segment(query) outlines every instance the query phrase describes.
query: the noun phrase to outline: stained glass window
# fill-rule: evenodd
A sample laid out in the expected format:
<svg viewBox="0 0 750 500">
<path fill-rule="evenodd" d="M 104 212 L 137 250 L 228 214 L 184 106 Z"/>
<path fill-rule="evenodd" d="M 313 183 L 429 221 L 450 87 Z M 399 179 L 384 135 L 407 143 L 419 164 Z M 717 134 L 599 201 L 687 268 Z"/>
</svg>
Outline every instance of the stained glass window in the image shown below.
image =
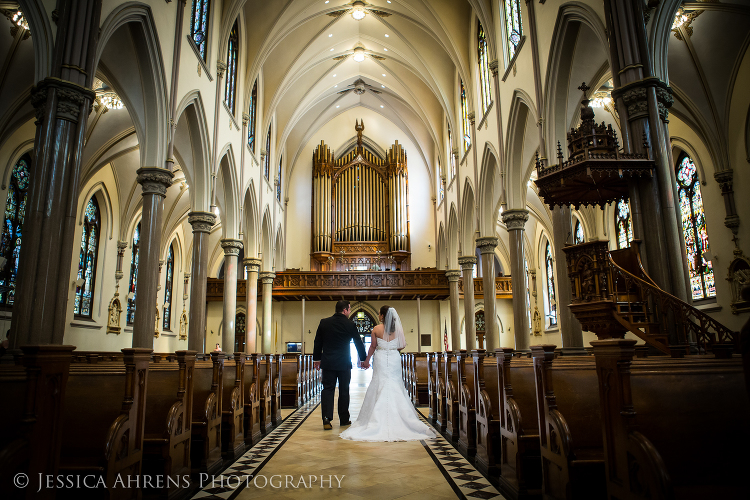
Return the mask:
<svg viewBox="0 0 750 500">
<path fill-rule="evenodd" d="M 203 60 L 206 61 L 206 54 L 209 22 L 210 4 L 210 0 L 193 0 L 190 31 L 191 38 L 196 45 Z"/>
<path fill-rule="evenodd" d="M 250 147 L 252 152 L 255 153 L 255 149 L 256 125 L 257 103 L 257 79 L 253 86 L 249 108 L 248 139 L 248 144 Z"/>
<path fill-rule="evenodd" d="M 582 224 L 579 220 L 576 220 L 575 229 L 574 244 L 580 244 L 585 242 L 585 237 Z"/>
<path fill-rule="evenodd" d="M 367 312 L 363 311 L 358 311 L 349 318 L 355 323 L 357 330 L 360 335 L 369 335 L 377 323 L 374 320 Z"/>
<path fill-rule="evenodd" d="M 266 142 L 266 154 L 264 162 L 264 176 L 268 181 L 270 174 L 270 152 L 271 130 L 271 126 L 269 126 Z"/>
<path fill-rule="evenodd" d="M 16 280 L 19 262 L 24 222 L 30 181 L 29 170 L 31 163 L 29 155 L 25 154 L 18 161 L 13 169 L 8 187 L 4 217 L 4 225 L 0 245 L 0 255 L 6 260 L 0 271 L 0 304 L 12 306 L 14 302 Z"/>
<path fill-rule="evenodd" d="M 630 242 L 633 240 L 632 219 L 628 202 L 621 200 L 616 204 L 615 223 L 617 238 L 618 249 L 626 248 L 630 246 Z"/>
<path fill-rule="evenodd" d="M 444 183 L 439 174 L 437 179 L 438 185 L 438 204 L 442 203 L 444 199 L 444 187 L 445 189 Z M 440 162 L 438 159 L 438 169 L 437 167 L 438 175 L 441 171 Z"/>
<path fill-rule="evenodd" d="M 453 144 L 452 135 L 450 127 L 448 127 L 448 153 L 450 165 L 450 179 L 454 178 L 456 174 L 456 161 L 455 157 L 453 153 Z"/>
<path fill-rule="evenodd" d="M 166 276 L 165 281 L 165 297 L 163 311 L 163 330 L 171 330 L 171 309 L 173 294 L 174 268 L 174 244 L 171 244 L 169 248 L 167 259 L 165 265 L 165 272 Z"/>
<path fill-rule="evenodd" d="M 478 56 L 480 83 L 481 88 L 483 112 L 486 113 L 492 100 L 491 94 L 491 90 L 488 47 L 486 35 L 480 22 L 478 22 Z"/>
<path fill-rule="evenodd" d="M 283 155 L 282 155 L 279 160 L 277 176 L 276 192 L 276 196 L 278 201 L 281 201 L 281 192 L 282 170 L 282 165 Z"/>
<path fill-rule="evenodd" d="M 505 0 L 505 15 L 506 45 L 507 54 L 506 67 L 515 55 L 521 40 L 522 34 L 522 25 L 520 0 Z"/>
<path fill-rule="evenodd" d="M 135 301 L 136 297 L 139 254 L 139 245 L 141 225 L 139 221 L 134 232 L 131 248 L 132 249 L 131 260 L 131 266 L 128 290 L 127 312 L 126 319 L 127 324 L 131 326 L 134 322 L 134 319 L 136 306 Z"/>
<path fill-rule="evenodd" d="M 100 212 L 96 199 L 92 196 L 85 209 L 82 235 L 80 244 L 79 261 L 79 267 L 77 277 L 78 283 L 76 287 L 76 292 L 74 306 L 74 314 L 81 317 L 91 318 L 93 310 L 93 290 L 94 292 L 100 228 Z"/>
<path fill-rule="evenodd" d="M 547 321 L 549 326 L 556 325 L 557 321 L 556 300 L 555 291 L 554 276 L 553 261 L 550 244 L 547 242 L 545 250 L 545 264 L 547 279 Z"/>
<path fill-rule="evenodd" d="M 677 185 L 680 207 L 680 211 L 693 301 L 716 296 L 714 277 L 711 261 L 705 259 L 705 254 L 709 247 L 709 243 L 699 181 L 695 164 L 689 156 L 684 155 L 677 166 Z"/>
<path fill-rule="evenodd" d="M 228 43 L 227 58 L 226 80 L 225 85 L 225 102 L 233 114 L 235 113 L 236 83 L 237 79 L 238 49 L 238 31 L 237 22 L 236 20 L 231 31 Z"/>
<path fill-rule="evenodd" d="M 529 288 L 530 278 L 530 273 L 527 261 L 524 256 L 525 276 L 525 282 L 527 297 L 527 312 L 529 328 L 531 330 L 532 328 L 531 304 L 530 286 Z"/>
<path fill-rule="evenodd" d="M 464 152 L 468 151 L 469 147 L 471 146 L 471 133 L 468 115 L 469 115 L 467 98 L 466 91 L 464 86 L 463 81 L 460 82 L 461 96 L 461 110 L 462 122 L 463 134 Z"/>
</svg>

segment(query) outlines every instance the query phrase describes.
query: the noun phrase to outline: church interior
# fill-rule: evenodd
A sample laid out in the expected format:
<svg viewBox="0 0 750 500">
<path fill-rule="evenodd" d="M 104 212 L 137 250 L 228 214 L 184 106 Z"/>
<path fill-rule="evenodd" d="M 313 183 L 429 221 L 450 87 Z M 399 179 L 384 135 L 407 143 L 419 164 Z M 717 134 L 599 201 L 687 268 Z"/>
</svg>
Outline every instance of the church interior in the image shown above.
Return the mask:
<svg viewBox="0 0 750 500">
<path fill-rule="evenodd" d="M 750 225 L 750 117 L 750 3 L 746 0 L 177 0 L 0 0 L 0 162 L 5 218 L 0 239 L 0 423 L 0 490 L 5 498 L 208 498 L 303 497 L 625 499 L 748 498 L 742 480 L 750 434 Z M 351 444 L 319 429 L 321 376 L 311 358 L 316 329 L 340 299 L 351 301 L 351 318 L 368 348 L 381 305 L 395 307 L 402 319 L 408 347 L 402 352 L 404 387 L 421 417 L 440 433 L 430 442 Z M 367 474 L 370 462 L 393 459 L 401 471 L 376 482 Z M 258 487 L 248 477 L 294 477 L 295 487 Z M 353 372 L 352 405 L 360 405 L 370 372 Z M 130 483 L 123 479 L 163 478 L 165 484 Z M 205 484 L 223 473 L 238 481 Z M 69 479 L 92 477 L 92 488 Z"/>
</svg>

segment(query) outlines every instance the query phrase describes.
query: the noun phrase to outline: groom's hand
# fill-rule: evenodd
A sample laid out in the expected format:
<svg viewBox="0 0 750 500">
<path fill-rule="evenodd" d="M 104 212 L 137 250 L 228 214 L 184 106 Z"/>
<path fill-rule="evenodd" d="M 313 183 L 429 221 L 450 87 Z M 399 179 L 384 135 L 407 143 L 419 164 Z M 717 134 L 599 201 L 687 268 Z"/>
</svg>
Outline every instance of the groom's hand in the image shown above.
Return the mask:
<svg viewBox="0 0 750 500">
<path fill-rule="evenodd" d="M 314 361 L 314 368 L 315 370 L 319 370 L 320 368 L 320 361 Z"/>
</svg>

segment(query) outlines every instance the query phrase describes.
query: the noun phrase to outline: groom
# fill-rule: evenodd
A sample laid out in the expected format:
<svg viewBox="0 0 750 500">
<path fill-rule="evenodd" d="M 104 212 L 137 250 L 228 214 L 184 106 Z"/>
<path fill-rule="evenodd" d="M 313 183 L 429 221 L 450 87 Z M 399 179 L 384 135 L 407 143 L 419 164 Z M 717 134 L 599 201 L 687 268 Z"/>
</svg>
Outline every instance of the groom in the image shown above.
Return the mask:
<svg viewBox="0 0 750 500">
<path fill-rule="evenodd" d="M 337 379 L 339 386 L 338 413 L 341 426 L 350 424 L 349 403 L 349 387 L 351 375 L 350 342 L 353 340 L 361 361 L 366 359 L 365 349 L 354 323 L 349 318 L 351 307 L 349 301 L 341 300 L 336 303 L 335 314 L 328 318 L 321 320 L 315 336 L 313 357 L 315 370 L 322 368 L 322 379 L 323 389 L 321 395 L 321 405 L 324 430 L 332 429 L 331 421 L 333 417 L 333 400 Z"/>
</svg>

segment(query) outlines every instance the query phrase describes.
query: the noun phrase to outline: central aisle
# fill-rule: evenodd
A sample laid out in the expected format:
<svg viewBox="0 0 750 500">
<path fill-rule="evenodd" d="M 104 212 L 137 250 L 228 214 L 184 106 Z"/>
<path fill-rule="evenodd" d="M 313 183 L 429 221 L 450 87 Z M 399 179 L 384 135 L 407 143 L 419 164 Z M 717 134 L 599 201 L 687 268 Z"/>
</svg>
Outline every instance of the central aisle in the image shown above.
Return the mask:
<svg viewBox="0 0 750 500">
<path fill-rule="evenodd" d="M 221 474 L 214 484 L 205 485 L 193 498 L 204 500 L 247 500 L 259 498 L 290 499 L 336 498 L 358 500 L 374 498 L 378 500 L 405 499 L 466 499 L 473 498 L 502 500 L 502 495 L 442 437 L 425 441 L 381 443 L 357 442 L 341 439 L 336 407 L 334 413 L 333 430 L 323 431 L 320 407 L 316 399 L 290 414 L 282 423 Z M 354 369 L 350 386 L 350 410 L 352 422 L 357 416 L 373 372 Z M 222 478 L 231 478 L 227 483 L 221 484 Z"/>
<path fill-rule="evenodd" d="M 294 482 L 299 488 L 273 488 L 269 485 L 262 489 L 263 481 L 259 476 L 256 486 L 252 484 L 237 496 L 238 500 L 253 499 L 266 495 L 275 498 L 348 498 L 352 499 L 373 498 L 384 500 L 399 498 L 456 498 L 456 495 L 421 442 L 371 443 L 350 441 L 339 438 L 339 434 L 342 430 L 338 424 L 337 405 L 334 409 L 333 431 L 323 431 L 320 406 L 318 406 L 258 474 L 269 479 L 274 475 L 293 476 Z M 356 420 L 373 370 L 352 370 L 350 411 L 352 421 Z M 324 489 L 318 484 L 305 488 L 299 483 L 301 475 L 308 484 L 310 476 L 325 477 Z M 340 490 L 336 478 L 332 478 L 332 488 L 328 488 L 328 476 L 337 476 L 342 481 Z"/>
</svg>

